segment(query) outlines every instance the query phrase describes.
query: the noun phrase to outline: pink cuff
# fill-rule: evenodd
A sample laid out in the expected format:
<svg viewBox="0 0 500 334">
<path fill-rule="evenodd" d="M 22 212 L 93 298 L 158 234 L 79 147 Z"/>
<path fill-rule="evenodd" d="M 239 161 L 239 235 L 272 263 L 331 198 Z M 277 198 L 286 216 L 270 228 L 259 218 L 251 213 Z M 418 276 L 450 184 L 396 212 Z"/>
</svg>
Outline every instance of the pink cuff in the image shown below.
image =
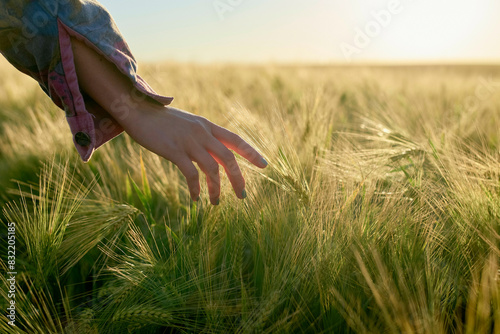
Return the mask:
<svg viewBox="0 0 500 334">
<path fill-rule="evenodd" d="M 83 36 L 69 28 L 58 19 L 59 40 L 62 63 L 65 75 L 62 77 L 54 72 L 49 74 L 50 85 L 53 89 L 55 94 L 60 98 L 64 106 L 75 146 L 83 161 L 88 162 L 94 151 L 99 147 L 123 132 L 123 128 L 118 123 L 107 111 L 89 97 L 84 98 L 80 91 L 75 68 L 70 35 L 84 42 L 90 47 L 116 65 L 119 70 L 130 78 L 137 90 L 162 105 L 169 105 L 174 98 L 159 95 L 139 76 L 134 72 L 130 74 L 130 68 L 135 68 L 129 64 L 134 61 L 129 56 L 117 49 L 111 56 L 105 54 Z"/>
</svg>

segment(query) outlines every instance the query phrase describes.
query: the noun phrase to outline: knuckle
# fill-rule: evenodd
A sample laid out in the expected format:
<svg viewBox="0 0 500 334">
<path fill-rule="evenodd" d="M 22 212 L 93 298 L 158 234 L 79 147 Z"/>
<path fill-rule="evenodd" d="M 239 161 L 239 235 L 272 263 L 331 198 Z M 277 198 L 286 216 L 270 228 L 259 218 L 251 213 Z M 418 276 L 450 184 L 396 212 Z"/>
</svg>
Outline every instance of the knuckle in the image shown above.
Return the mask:
<svg viewBox="0 0 500 334">
<path fill-rule="evenodd" d="M 235 142 L 233 143 L 238 143 L 238 146 L 242 146 L 240 145 L 244 144 L 244 140 L 237 134 L 233 133 L 231 133 L 230 137 L 231 141 Z"/>
<path fill-rule="evenodd" d="M 198 133 L 202 133 L 207 130 L 206 129 L 203 123 L 199 120 L 195 120 L 191 122 L 191 128 L 194 132 Z"/>
<path fill-rule="evenodd" d="M 199 175 L 198 176 L 198 171 L 195 169 L 188 171 L 185 176 L 188 181 L 189 182 L 193 182 L 198 181 Z"/>
<path fill-rule="evenodd" d="M 207 172 L 211 174 L 218 174 L 219 172 L 219 164 L 215 161 L 211 161 L 207 166 Z"/>
<path fill-rule="evenodd" d="M 221 159 L 227 163 L 228 164 L 232 164 L 236 163 L 236 159 L 233 153 L 231 153 L 228 149 L 221 154 Z"/>
<path fill-rule="evenodd" d="M 246 156 L 246 158 L 250 160 L 258 158 L 260 156 L 259 154 L 252 146 L 245 142 L 246 143 L 241 144 L 240 147 L 241 152 Z"/>
<path fill-rule="evenodd" d="M 237 176 L 241 174 L 240 169 L 236 161 L 234 159 L 234 162 L 227 165 L 227 172 L 232 176 Z"/>
<path fill-rule="evenodd" d="M 177 164 L 185 155 L 185 152 L 184 152 L 180 149 L 177 147 L 171 146 L 173 147 L 165 146 L 164 148 L 165 154 L 164 152 L 163 156 L 168 156 L 170 161 L 171 161 Z"/>
<path fill-rule="evenodd" d="M 206 125 L 211 122 L 206 118 L 202 116 L 198 116 L 198 120 L 201 124 Z"/>
<path fill-rule="evenodd" d="M 238 146 L 238 148 L 242 151 L 246 153 L 250 153 L 252 151 L 252 147 L 244 141 L 241 141 Z"/>
<path fill-rule="evenodd" d="M 191 126 L 193 130 L 199 133 L 204 133 L 209 132 L 208 120 L 207 119 L 202 117 L 199 117 L 192 121 Z"/>
</svg>

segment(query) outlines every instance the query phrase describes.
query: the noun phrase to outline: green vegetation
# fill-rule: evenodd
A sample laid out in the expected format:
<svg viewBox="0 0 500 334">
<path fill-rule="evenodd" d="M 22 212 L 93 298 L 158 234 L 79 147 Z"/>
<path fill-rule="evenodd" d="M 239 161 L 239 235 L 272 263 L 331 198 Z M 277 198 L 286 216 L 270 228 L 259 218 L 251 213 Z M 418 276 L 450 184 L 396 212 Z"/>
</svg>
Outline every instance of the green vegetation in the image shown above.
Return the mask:
<svg viewBox="0 0 500 334">
<path fill-rule="evenodd" d="M 237 200 L 225 176 L 220 207 L 210 206 L 204 185 L 200 204 L 190 201 L 184 178 L 174 165 L 146 151 L 124 134 L 99 149 L 87 165 L 79 160 L 63 115 L 32 81 L 2 63 L 0 90 L 0 202 L 2 209 L 0 266 L 7 273 L 7 223 L 16 222 L 17 283 L 15 331 L 0 317 L 0 332 L 11 333 L 376 333 L 500 333 L 500 67 L 296 67 L 206 66 L 173 64 L 145 66 L 141 72 L 157 91 L 176 97 L 175 106 L 204 116 L 240 134 L 262 152 L 270 166 L 262 171 L 240 159 L 247 182 L 248 199 Z M 2 289 L 0 308 L 4 314 L 8 304 L 7 289 Z"/>
</svg>

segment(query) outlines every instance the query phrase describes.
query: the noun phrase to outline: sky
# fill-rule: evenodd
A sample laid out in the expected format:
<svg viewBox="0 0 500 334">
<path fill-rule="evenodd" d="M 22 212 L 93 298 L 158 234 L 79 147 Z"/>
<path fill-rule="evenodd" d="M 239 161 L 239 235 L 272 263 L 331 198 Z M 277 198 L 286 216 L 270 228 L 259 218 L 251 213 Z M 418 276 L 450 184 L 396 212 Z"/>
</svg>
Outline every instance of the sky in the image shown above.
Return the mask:
<svg viewBox="0 0 500 334">
<path fill-rule="evenodd" d="M 166 60 L 196 62 L 318 62 L 325 63 L 400 62 L 500 62 L 500 1 L 494 0 L 178 0 L 99 0 L 112 15 L 135 56 L 142 61 L 157 61 Z"/>
</svg>

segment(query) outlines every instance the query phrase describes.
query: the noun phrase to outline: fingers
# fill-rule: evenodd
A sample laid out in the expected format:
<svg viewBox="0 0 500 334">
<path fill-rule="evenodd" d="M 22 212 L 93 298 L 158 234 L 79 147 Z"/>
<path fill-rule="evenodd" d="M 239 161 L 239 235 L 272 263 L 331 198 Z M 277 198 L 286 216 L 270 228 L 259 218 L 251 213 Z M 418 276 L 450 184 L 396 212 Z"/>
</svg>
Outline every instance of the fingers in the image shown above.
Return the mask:
<svg viewBox="0 0 500 334">
<path fill-rule="evenodd" d="M 238 198 L 243 199 L 246 197 L 245 186 L 245 181 L 243 177 L 240 169 L 235 157 L 233 153 L 226 148 L 221 142 L 216 139 L 212 137 L 206 144 L 206 148 L 212 155 L 215 160 L 224 167 L 227 175 Z"/>
<path fill-rule="evenodd" d="M 199 175 L 198 171 L 190 159 L 186 155 L 185 157 L 177 159 L 171 162 L 175 163 L 185 177 L 187 182 L 191 197 L 194 201 L 198 201 L 200 193 Z"/>
<path fill-rule="evenodd" d="M 192 158 L 198 165 L 203 172 L 205 173 L 207 182 L 208 189 L 210 200 L 213 205 L 219 205 L 220 190 L 220 186 L 219 163 L 201 146 L 193 151 Z"/>
<path fill-rule="evenodd" d="M 234 155 L 229 149 L 231 149 L 243 157 L 256 166 L 262 168 L 266 167 L 267 163 L 261 155 L 250 145 L 239 136 L 217 125 L 207 121 L 208 125 L 203 131 L 200 129 L 193 131 L 196 135 L 190 138 L 194 139 L 184 152 L 185 156 L 171 162 L 176 164 L 186 178 L 191 196 L 197 202 L 200 192 L 200 185 L 198 171 L 192 162 L 196 162 L 199 167 L 205 174 L 211 203 L 214 205 L 219 205 L 220 189 L 220 184 L 219 163 L 223 166 L 234 190 L 237 197 L 241 199 L 246 198 L 245 181 L 241 172 L 240 168 Z"/>
<path fill-rule="evenodd" d="M 256 166 L 261 168 L 265 168 L 268 164 L 264 158 L 251 146 L 240 137 L 224 128 L 212 123 L 211 126 L 212 130 L 212 134 L 223 144 L 228 148 L 231 149 L 243 157 Z"/>
</svg>

